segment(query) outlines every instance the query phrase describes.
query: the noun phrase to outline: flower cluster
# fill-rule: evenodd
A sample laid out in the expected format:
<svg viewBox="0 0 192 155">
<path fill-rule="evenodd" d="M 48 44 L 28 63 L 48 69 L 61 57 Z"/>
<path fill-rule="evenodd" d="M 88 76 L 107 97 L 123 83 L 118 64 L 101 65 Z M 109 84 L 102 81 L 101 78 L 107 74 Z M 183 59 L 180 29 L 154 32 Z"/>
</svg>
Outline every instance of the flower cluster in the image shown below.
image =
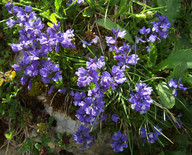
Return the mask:
<svg viewBox="0 0 192 155">
<path fill-rule="evenodd" d="M 166 114 L 164 117 L 163 121 L 166 121 L 173 120 L 175 125 L 178 129 L 181 129 L 182 125 L 181 118 L 183 115 L 182 114 L 176 115 L 178 116 L 173 119 L 171 115 L 168 114 L 166 118 Z M 167 119 L 168 116 L 169 119 Z"/>
<path fill-rule="evenodd" d="M 113 37 L 106 37 L 107 43 L 111 51 L 115 49 L 115 54 L 114 59 L 119 60 L 118 65 L 113 65 L 110 72 L 105 70 L 104 67 L 105 65 L 104 56 L 102 56 L 97 59 L 97 57 L 93 58 L 94 59 L 89 58 L 89 60 L 86 64 L 86 68 L 80 67 L 75 74 L 78 76 L 77 83 L 78 86 L 81 87 L 91 86 L 92 83 L 96 86 L 94 88 L 89 90 L 87 94 L 84 92 L 77 92 L 73 95 L 74 97 L 74 102 L 75 106 L 81 107 L 76 111 L 76 116 L 81 122 L 93 124 L 98 122 L 99 118 L 102 121 L 106 119 L 106 115 L 104 113 L 104 103 L 103 99 L 104 95 L 104 92 L 110 89 L 115 90 L 118 85 L 124 83 L 126 79 L 124 72 L 126 68 L 130 68 L 129 65 L 134 65 L 139 59 L 137 55 L 133 54 L 129 55 L 134 48 L 127 44 L 125 44 L 121 47 L 117 47 L 117 38 L 123 38 L 126 33 L 125 31 L 121 32 L 119 28 L 116 32 L 113 28 L 112 31 L 115 36 L 114 40 Z M 111 145 L 115 152 L 124 151 L 122 150 L 128 146 L 124 143 L 128 138 L 124 135 L 119 132 L 114 134 L 112 138 Z M 117 122 L 119 118 L 116 114 L 112 115 L 112 121 Z M 95 43 L 94 39 L 89 43 L 84 40 L 84 44 L 89 45 Z"/>
<path fill-rule="evenodd" d="M 96 57 L 93 59 L 89 58 L 89 62 L 87 62 L 86 69 L 82 67 L 80 67 L 76 73 L 76 74 L 78 77 L 77 84 L 79 87 L 83 87 L 90 86 L 91 83 L 94 83 L 98 89 L 100 89 L 104 91 L 106 91 L 111 87 L 114 91 L 118 85 L 118 84 L 122 84 L 126 79 L 122 68 L 119 66 L 114 65 L 112 68 L 111 72 L 105 71 L 100 75 L 99 72 L 100 74 L 99 70 L 101 70 L 101 68 L 105 66 L 104 58 L 102 55 L 97 61 L 97 57 Z"/>
<path fill-rule="evenodd" d="M 83 125 L 81 125 L 77 132 L 74 134 L 73 135 L 75 143 L 83 143 L 83 149 L 87 148 L 86 147 L 86 145 L 89 145 L 91 147 L 94 142 L 93 135 L 92 137 L 89 133 L 90 129 Z"/>
<path fill-rule="evenodd" d="M 162 135 L 162 129 L 159 128 L 157 124 L 154 129 L 154 132 L 148 132 L 148 134 L 146 130 L 143 126 L 142 129 L 141 127 L 140 134 L 142 138 L 147 138 L 148 142 L 151 143 L 155 143 L 156 140 L 158 140 L 158 136 Z M 144 146 L 145 142 L 146 139 L 143 140 L 143 144 Z"/>
<path fill-rule="evenodd" d="M 103 100 L 104 95 L 99 89 L 95 88 L 91 90 L 90 89 L 87 95 L 86 94 L 85 92 L 76 92 L 74 95 L 74 102 L 73 102 L 75 106 L 79 106 L 80 108 L 76 111 L 76 115 L 75 116 L 82 122 L 86 123 L 90 123 L 92 126 L 95 123 L 97 123 L 99 118 L 100 113 L 104 112 L 103 107 L 104 109 L 104 104 L 105 102 Z"/>
<path fill-rule="evenodd" d="M 125 143 L 128 139 L 128 137 L 123 134 L 119 131 L 116 133 L 114 133 L 113 137 L 112 135 L 112 139 L 110 143 L 111 143 L 111 146 L 114 151 L 114 152 L 119 153 L 117 152 L 121 152 L 125 149 L 123 148 L 127 148 L 129 146 Z"/>
<path fill-rule="evenodd" d="M 89 58 L 89 60 L 86 64 L 86 69 L 82 67 L 80 67 L 76 73 L 78 77 L 77 82 L 78 87 L 83 87 L 90 86 L 92 82 L 95 86 L 94 88 L 89 90 L 87 94 L 83 93 L 76 92 L 74 95 L 74 102 L 75 106 L 79 106 L 80 107 L 77 111 L 76 113 L 76 117 L 82 122 L 89 123 L 92 125 L 96 120 L 100 114 L 104 112 L 103 107 L 104 109 L 104 103 L 103 99 L 104 95 L 103 91 L 106 91 L 111 87 L 114 91 L 118 85 L 123 83 L 126 79 L 123 70 L 118 66 L 114 65 L 112 68 L 111 72 L 105 71 L 101 72 L 101 69 L 105 66 L 104 57 L 102 56 L 99 58 L 95 57 L 94 59 Z"/>
<path fill-rule="evenodd" d="M 124 42 L 124 45 L 120 47 L 116 46 L 118 45 L 118 40 L 116 39 L 125 37 L 126 33 L 126 31 L 125 30 L 121 32 L 120 27 L 117 31 L 112 28 L 112 31 L 115 36 L 115 40 L 113 37 L 106 36 L 105 38 L 108 46 L 109 46 L 109 50 L 112 51 L 114 50 L 115 52 L 114 59 L 118 60 L 119 61 L 118 64 L 120 66 L 124 69 L 126 68 L 130 68 L 128 64 L 133 65 L 137 64 L 138 60 L 139 60 L 138 55 L 132 54 L 130 56 L 130 52 L 133 50 L 135 50 L 135 46 L 130 46 L 132 45 L 126 44 Z"/>
<path fill-rule="evenodd" d="M 58 64 L 54 64 L 48 56 L 48 53 L 54 51 L 59 53 L 60 44 L 64 48 L 73 48 L 75 47 L 71 41 L 74 35 L 73 30 L 69 29 L 64 34 L 59 32 L 60 23 L 59 23 L 53 27 L 48 27 L 46 31 L 47 32 L 43 32 L 44 24 L 42 24 L 41 19 L 36 17 L 36 13 L 32 11 L 32 6 L 25 6 L 25 10 L 21 7 L 15 6 L 9 2 L 5 5 L 9 13 L 13 13 L 17 18 L 16 20 L 11 19 L 7 20 L 7 24 L 10 28 L 16 24 L 20 26 L 19 34 L 20 32 L 19 43 L 17 44 L 12 44 L 10 45 L 13 51 L 16 52 L 20 51 L 24 53 L 23 59 L 19 63 L 12 66 L 16 71 L 24 71 L 24 75 L 21 79 L 21 84 L 24 85 L 29 79 L 28 85 L 28 89 L 32 88 L 31 87 L 32 79 L 38 76 L 41 76 L 43 83 L 47 84 L 48 82 L 53 84 L 49 91 L 50 94 L 54 88 L 53 86 L 55 82 L 62 80 L 61 72 Z"/>
<path fill-rule="evenodd" d="M 156 36 L 151 38 L 156 38 L 156 39 L 160 40 L 164 38 L 164 39 L 168 38 L 169 35 L 167 33 L 169 29 L 171 26 L 171 24 L 168 20 L 166 16 L 161 16 L 157 13 L 154 15 L 159 18 L 159 21 L 157 22 L 152 22 L 150 23 L 154 25 L 153 26 L 152 31 L 154 32 L 153 35 Z M 151 39 L 153 40 L 155 39 Z"/>
<path fill-rule="evenodd" d="M 152 91 L 153 91 L 152 87 L 147 87 L 146 83 L 136 83 L 136 87 L 135 89 L 136 93 L 135 93 L 131 90 L 130 94 L 131 98 L 129 98 L 129 102 L 131 102 L 132 103 L 131 108 L 135 110 L 140 112 L 140 114 L 143 114 L 147 112 L 150 108 L 150 106 L 153 101 L 150 97 Z"/>
<path fill-rule="evenodd" d="M 161 16 L 157 13 L 154 15 L 160 19 L 156 22 L 151 22 L 152 26 L 153 25 L 152 29 L 144 27 L 138 31 L 142 35 L 139 37 L 137 37 L 137 43 L 147 43 L 145 42 L 153 43 L 157 41 L 158 40 L 164 39 L 168 38 L 169 35 L 167 33 L 169 29 L 171 26 L 170 22 L 168 21 L 167 17 L 163 16 Z M 149 53 L 151 51 L 151 47 L 153 46 L 147 46 L 146 49 Z"/>
<path fill-rule="evenodd" d="M 181 85 L 181 78 L 179 78 L 178 83 L 176 79 L 172 79 L 168 82 L 168 86 L 171 88 L 174 88 L 173 96 L 176 97 L 177 95 L 177 88 L 181 89 L 181 90 L 185 91 L 188 89 L 184 87 L 182 83 Z"/>
</svg>

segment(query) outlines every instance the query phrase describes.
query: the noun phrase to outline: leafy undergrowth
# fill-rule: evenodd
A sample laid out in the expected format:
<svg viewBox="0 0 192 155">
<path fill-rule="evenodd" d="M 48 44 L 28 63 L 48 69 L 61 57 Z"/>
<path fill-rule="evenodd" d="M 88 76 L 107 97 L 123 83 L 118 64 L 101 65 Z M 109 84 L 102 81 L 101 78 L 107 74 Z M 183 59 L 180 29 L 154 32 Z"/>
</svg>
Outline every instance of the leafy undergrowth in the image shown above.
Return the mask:
<svg viewBox="0 0 192 155">
<path fill-rule="evenodd" d="M 92 150 L 92 153 L 102 154 L 104 149 L 96 147 L 99 142 L 99 134 L 109 135 L 111 139 L 102 139 L 109 145 L 115 154 L 190 154 L 192 150 L 192 128 L 191 124 L 192 110 L 191 90 L 192 82 L 192 45 L 191 15 L 192 3 L 188 0 L 105 0 L 74 0 L 70 1 L 62 0 L 16 0 L 12 1 L 2 0 L 0 4 L 0 87 L 0 113 L 1 125 L 0 129 L 1 149 L 5 149 L 7 154 L 10 147 L 20 150 L 24 154 L 75 154 L 83 149 L 85 154 L 92 154 L 86 150 Z M 55 132 L 54 128 L 59 123 L 45 111 L 46 107 L 52 107 L 54 113 L 60 112 L 70 117 L 72 121 L 81 122 L 75 133 L 61 132 Z M 105 153 L 113 154 L 109 151 Z"/>
</svg>

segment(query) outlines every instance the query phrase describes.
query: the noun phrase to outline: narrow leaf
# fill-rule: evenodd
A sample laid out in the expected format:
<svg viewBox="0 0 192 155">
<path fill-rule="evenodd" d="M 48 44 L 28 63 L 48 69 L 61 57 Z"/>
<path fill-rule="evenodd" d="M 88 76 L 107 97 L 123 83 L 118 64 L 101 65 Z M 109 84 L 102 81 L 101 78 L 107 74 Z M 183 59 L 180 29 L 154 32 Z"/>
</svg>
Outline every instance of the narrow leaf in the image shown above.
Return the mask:
<svg viewBox="0 0 192 155">
<path fill-rule="evenodd" d="M 57 23 L 56 17 L 56 13 L 52 13 L 50 17 L 50 19 L 53 23 Z"/>
<path fill-rule="evenodd" d="M 58 12 L 62 2 L 62 0 L 55 0 L 55 7 L 57 12 Z"/>
</svg>

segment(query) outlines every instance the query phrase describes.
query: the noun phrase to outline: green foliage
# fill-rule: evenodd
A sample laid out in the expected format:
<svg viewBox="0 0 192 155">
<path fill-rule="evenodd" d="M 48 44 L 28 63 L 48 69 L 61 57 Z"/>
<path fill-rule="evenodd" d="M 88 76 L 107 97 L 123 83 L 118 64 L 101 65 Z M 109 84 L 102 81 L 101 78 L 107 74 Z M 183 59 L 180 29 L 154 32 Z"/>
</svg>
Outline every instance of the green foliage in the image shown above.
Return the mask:
<svg viewBox="0 0 192 155">
<path fill-rule="evenodd" d="M 62 0 L 55 0 L 55 7 L 57 12 L 59 12 L 60 7 L 62 2 Z"/>
<path fill-rule="evenodd" d="M 169 21 L 173 24 L 176 18 L 178 17 L 179 13 L 180 6 L 181 2 L 181 0 L 167 0 L 167 9 L 166 16 L 167 16 Z"/>
<path fill-rule="evenodd" d="M 186 79 L 188 74 L 187 69 L 187 63 L 185 62 L 183 62 L 179 64 L 174 68 L 172 73 L 171 74 L 171 78 L 176 79 L 177 79 L 181 78 L 185 80 Z"/>
<path fill-rule="evenodd" d="M 175 104 L 175 97 L 171 94 L 173 94 L 173 90 L 169 88 L 165 82 L 161 82 L 163 83 L 159 83 L 156 88 L 157 90 L 157 92 L 160 98 L 161 102 L 161 104 L 165 107 L 169 109 L 173 108 Z"/>
<path fill-rule="evenodd" d="M 157 55 L 158 54 L 157 49 L 155 45 L 152 44 L 148 46 L 152 46 L 150 53 L 149 51 L 149 56 L 148 61 L 147 64 L 148 62 L 148 67 L 150 67 L 150 68 L 156 65 Z"/>
<path fill-rule="evenodd" d="M 175 51 L 171 54 L 169 55 L 167 59 L 163 61 L 156 66 L 155 65 L 154 71 L 161 70 L 168 68 L 174 68 L 178 65 L 183 62 L 186 62 L 187 64 L 187 68 L 192 68 L 192 50 L 190 49 L 184 49 L 186 50 L 181 50 Z"/>
<path fill-rule="evenodd" d="M 88 57 L 91 57 L 104 55 L 108 60 L 104 70 L 111 71 L 111 66 L 118 62 L 112 59 L 115 52 L 109 52 L 104 40 L 105 36 L 110 36 L 112 28 L 116 29 L 126 30 L 126 36 L 118 43 L 122 46 L 123 39 L 127 40 L 129 45 L 136 45 L 135 50 L 128 54 L 138 54 L 140 59 L 138 64 L 132 65 L 125 70 L 127 81 L 115 90 L 110 89 L 105 92 L 105 111 L 109 116 L 116 112 L 121 119 L 116 124 L 110 119 L 100 124 L 104 131 L 109 132 L 120 130 L 124 131 L 129 137 L 128 144 L 130 149 L 124 154 L 144 154 L 142 153 L 151 154 L 189 154 L 191 145 L 190 135 L 192 132 L 191 120 L 192 114 L 191 92 L 192 80 L 192 46 L 191 14 L 192 6 L 190 1 L 178 0 L 153 0 L 149 1 L 125 0 L 85 0 L 85 3 L 81 5 L 73 5 L 76 1 L 68 6 L 66 4 L 67 0 L 22 0 L 13 3 L 20 6 L 31 5 L 46 26 L 53 27 L 53 23 L 61 22 L 60 33 L 69 28 L 74 29 L 75 35 L 73 41 L 77 48 L 75 49 L 62 49 L 57 53 L 53 51 L 48 55 L 54 63 L 58 63 L 62 71 L 62 76 L 64 80 L 56 83 L 55 89 L 59 89 L 65 87 L 71 90 L 85 91 L 89 88 L 77 88 L 77 77 L 75 73 L 79 67 L 85 66 Z M 35 121 L 31 118 L 27 122 L 25 116 L 32 117 L 36 116 L 34 111 L 31 107 L 27 107 L 21 103 L 21 99 L 18 95 L 19 90 L 18 83 L 19 76 L 13 80 L 5 81 L 0 88 L 0 116 L 5 121 L 10 121 L 10 127 L 4 135 L 10 142 L 18 140 L 14 135 L 17 128 L 28 129 L 33 125 L 37 131 L 37 135 L 32 137 L 22 136 L 22 153 L 26 154 L 30 152 L 34 154 L 55 154 L 54 150 L 50 147 L 50 143 L 55 142 L 57 146 L 70 150 L 69 140 L 73 135 L 66 133 L 58 133 L 53 136 L 49 134 L 54 120 L 53 116 L 46 120 L 41 120 Z M 18 43 L 19 25 L 11 30 L 6 25 L 6 20 L 14 17 L 8 14 L 4 6 L 0 6 L 0 27 L 2 31 L 0 31 L 0 51 L 0 71 L 4 71 L 9 70 L 15 56 L 8 46 L 12 43 Z M 135 43 L 135 37 L 139 35 L 139 30 L 144 26 L 152 28 L 151 22 L 158 19 L 153 15 L 157 12 L 161 14 L 167 16 L 172 25 L 168 38 L 155 43 L 151 43 L 147 46 L 152 46 L 150 53 L 146 52 L 145 44 L 140 45 Z M 132 90 L 135 91 L 135 84 L 141 80 L 157 90 L 152 91 L 154 101 L 148 113 L 141 115 L 131 109 L 131 104 L 129 100 Z M 162 134 L 164 138 L 159 138 L 158 141 L 160 145 L 147 143 L 142 148 L 142 141 L 138 131 L 144 126 L 146 130 L 152 132 L 157 122 L 163 130 Z M 173 89 L 168 87 L 167 83 L 171 78 L 176 79 L 182 78 L 182 83 L 190 86 L 186 92 L 179 92 L 178 97 L 173 97 Z M 93 32 L 101 38 L 96 46 L 84 48 L 81 46 L 83 41 L 91 39 L 86 35 L 85 31 Z M 36 85 L 32 85 L 32 89 L 28 92 L 30 96 L 36 97 L 44 91 L 40 82 Z M 72 105 L 68 112 L 74 113 L 78 108 Z M 178 130 L 174 122 L 182 122 L 182 128 Z M 176 115 L 183 113 L 182 121 L 176 119 Z M 173 148 L 168 148 L 173 139 L 174 144 Z M 90 88 L 95 88 L 96 84 L 91 83 Z M 165 122 L 165 116 L 170 117 Z M 92 127 L 91 130 L 97 132 L 97 130 Z M 7 2 L 3 0 L 1 4 Z"/>
</svg>

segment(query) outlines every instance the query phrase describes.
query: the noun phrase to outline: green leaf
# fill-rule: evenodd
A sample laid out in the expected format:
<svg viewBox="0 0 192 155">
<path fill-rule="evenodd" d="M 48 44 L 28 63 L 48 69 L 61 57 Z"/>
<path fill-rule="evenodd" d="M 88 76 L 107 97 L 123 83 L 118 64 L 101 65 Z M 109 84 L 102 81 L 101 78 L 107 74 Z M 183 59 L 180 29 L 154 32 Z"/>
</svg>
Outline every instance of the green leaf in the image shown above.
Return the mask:
<svg viewBox="0 0 192 155">
<path fill-rule="evenodd" d="M 171 23 L 172 25 L 177 17 L 178 17 L 179 13 L 180 6 L 181 2 L 181 0 L 167 0 L 167 10 L 166 15 L 168 18 L 168 19 Z"/>
<path fill-rule="evenodd" d="M 92 82 L 91 83 L 90 87 L 91 89 L 91 90 L 96 87 L 96 84 Z"/>
<path fill-rule="evenodd" d="M 128 30 L 125 29 L 120 26 L 109 19 L 106 19 L 104 18 L 99 20 L 98 19 L 97 24 L 109 30 L 113 29 L 112 28 L 116 30 L 117 30 L 119 27 L 121 31 L 122 31 L 126 30 L 126 34 L 124 38 L 125 39 L 129 41 L 130 43 L 134 43 L 134 42 L 131 36 L 128 31 Z"/>
<path fill-rule="evenodd" d="M 171 78 L 179 80 L 178 79 L 181 77 L 183 80 L 187 75 L 187 63 L 185 62 L 183 62 L 181 63 L 175 67 L 172 73 L 171 74 Z"/>
<path fill-rule="evenodd" d="M 30 144 L 26 143 L 23 143 L 22 146 L 22 153 L 26 153 L 26 152 L 30 151 Z"/>
<path fill-rule="evenodd" d="M 51 116 L 50 115 L 48 124 L 51 126 L 54 121 L 55 120 L 53 116 Z"/>
<path fill-rule="evenodd" d="M 40 14 L 41 16 L 50 20 L 50 10 L 48 10 Z"/>
<path fill-rule="evenodd" d="M 62 2 L 62 0 L 55 0 L 55 7 L 57 12 L 58 12 Z"/>
<path fill-rule="evenodd" d="M 148 67 L 152 67 L 156 64 L 157 56 L 157 50 L 156 46 L 155 46 L 152 44 L 148 45 L 153 47 L 151 47 L 151 51 L 149 53 L 148 66 Z"/>
<path fill-rule="evenodd" d="M 5 137 L 9 140 L 11 140 L 13 135 L 13 131 L 10 131 L 10 133 L 5 134 Z"/>
<path fill-rule="evenodd" d="M 159 7 L 163 7 L 167 5 L 165 0 L 157 0 L 157 4 Z M 163 11 L 164 14 L 165 9 L 163 8 L 160 10 Z"/>
<path fill-rule="evenodd" d="M 40 151 L 42 147 L 39 143 L 35 143 L 35 148 L 39 151 Z"/>
<path fill-rule="evenodd" d="M 57 133 L 57 136 L 60 140 L 63 136 L 63 134 L 61 133 Z"/>
<path fill-rule="evenodd" d="M 52 13 L 50 17 L 50 19 L 52 22 L 53 23 L 57 23 L 56 17 L 56 13 Z"/>
<path fill-rule="evenodd" d="M 45 135 L 41 137 L 41 141 L 44 143 L 49 143 L 51 140 L 49 136 L 50 135 L 45 134 L 47 135 Z"/>
<path fill-rule="evenodd" d="M 175 98 L 172 94 L 172 89 L 169 88 L 165 82 L 161 82 L 163 83 L 159 83 L 157 87 L 156 87 L 158 95 L 160 96 L 160 98 L 162 105 L 163 105 L 167 108 L 169 109 L 173 108 L 173 107 L 175 104 Z"/>
<path fill-rule="evenodd" d="M 179 50 L 175 52 L 173 52 L 173 53 L 169 55 L 167 59 L 161 62 L 161 63 L 154 67 L 154 71 L 162 70 L 168 68 L 174 68 L 178 65 L 183 62 L 186 62 L 187 64 L 187 68 L 192 68 L 192 49 L 186 49 L 188 50 L 181 49 L 183 50 Z"/>
<path fill-rule="evenodd" d="M 47 22 L 47 24 L 49 27 L 53 27 L 53 24 L 51 22 Z"/>
<path fill-rule="evenodd" d="M 57 142 L 59 143 L 58 144 L 60 147 L 63 146 L 63 141 L 61 140 Z"/>
<path fill-rule="evenodd" d="M 119 3 L 120 0 L 111 0 L 110 3 L 110 7 L 112 8 Z"/>
<path fill-rule="evenodd" d="M 192 86 L 192 77 L 188 77 L 186 80 L 187 83 L 191 86 Z"/>
</svg>

